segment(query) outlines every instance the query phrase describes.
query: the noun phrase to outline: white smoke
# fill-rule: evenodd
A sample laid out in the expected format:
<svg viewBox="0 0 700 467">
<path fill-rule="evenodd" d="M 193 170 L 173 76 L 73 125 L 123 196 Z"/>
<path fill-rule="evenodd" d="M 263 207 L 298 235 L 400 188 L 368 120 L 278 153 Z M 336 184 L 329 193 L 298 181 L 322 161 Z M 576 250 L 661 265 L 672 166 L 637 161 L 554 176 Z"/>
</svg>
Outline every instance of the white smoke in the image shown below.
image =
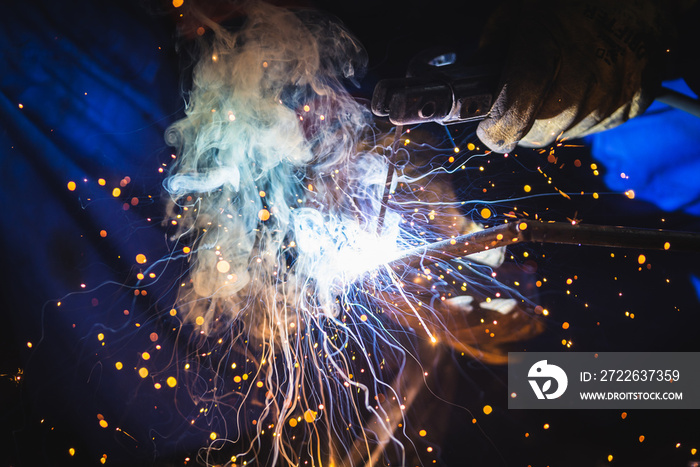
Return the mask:
<svg viewBox="0 0 700 467">
<path fill-rule="evenodd" d="M 372 231 L 367 219 L 359 218 L 357 203 L 379 204 L 387 169 L 383 158 L 361 153 L 359 145 L 371 122 L 369 112 L 349 95 L 341 80 L 353 80 L 366 64 L 362 46 L 340 24 L 314 12 L 292 12 L 255 1 L 247 5 L 247 22 L 239 32 L 231 33 L 212 23 L 213 35 L 195 69 L 185 118 L 170 127 L 165 139 L 178 149 L 177 162 L 164 185 L 172 197 L 171 214 L 178 219 L 182 232 L 194 233 L 196 240 L 195 257 L 190 274 L 195 295 L 207 299 L 206 307 L 234 319 L 252 296 L 276 285 L 275 277 L 303 274 L 304 280 L 327 276 L 315 266 L 331 252 L 327 245 L 307 248 L 310 242 L 303 239 L 315 234 L 334 241 L 336 249 L 352 236 L 347 229 Z M 287 249 L 298 259 L 292 265 L 280 255 Z M 250 291 L 251 268 L 262 283 Z M 200 308 L 203 302 L 189 295 L 186 301 Z M 230 296 L 245 289 L 240 300 Z M 355 166 L 366 161 L 367 168 L 359 169 Z M 223 260 L 229 265 L 217 267 Z"/>
</svg>

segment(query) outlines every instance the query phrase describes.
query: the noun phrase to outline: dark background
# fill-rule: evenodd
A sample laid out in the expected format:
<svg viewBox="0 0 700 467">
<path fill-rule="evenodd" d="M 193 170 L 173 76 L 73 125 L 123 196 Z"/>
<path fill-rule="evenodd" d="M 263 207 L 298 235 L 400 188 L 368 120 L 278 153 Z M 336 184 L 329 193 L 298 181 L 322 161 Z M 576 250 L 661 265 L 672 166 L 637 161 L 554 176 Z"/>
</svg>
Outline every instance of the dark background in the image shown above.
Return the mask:
<svg viewBox="0 0 700 467">
<path fill-rule="evenodd" d="M 171 155 L 162 138 L 166 126 L 182 115 L 181 84 L 175 25 L 180 21 L 168 5 L 149 3 L 38 2 L 3 7 L 1 45 L 0 192 L 4 210 L 0 240 L 3 266 L 0 351 L 0 465 L 97 465 L 105 453 L 107 465 L 183 465 L 209 437 L 207 427 L 190 428 L 185 417 L 193 407 L 186 394 L 150 391 L 138 376 L 113 371 L 116 360 L 127 368 L 138 366 L 140 352 L 151 348 L 150 333 L 160 333 L 162 346 L 173 353 L 154 357 L 157 365 L 177 353 L 177 342 L 166 333 L 172 323 L 162 317 L 173 295 L 167 279 L 148 288 L 148 295 L 134 296 L 139 269 L 132 260 L 140 252 L 153 259 L 167 256 L 159 168 Z M 635 410 L 582 411 L 508 411 L 506 367 L 488 366 L 459 355 L 439 361 L 434 391 L 450 400 L 419 407 L 415 429 L 427 428 L 429 435 L 416 441 L 424 465 L 525 466 L 663 465 L 688 466 L 699 458 L 690 449 L 700 447 L 697 411 Z M 534 279 L 548 279 L 533 298 L 550 311 L 545 332 L 536 339 L 516 345 L 513 350 L 552 351 L 699 351 L 700 308 L 691 277 L 698 277 L 697 255 L 670 251 L 647 252 L 645 265 L 638 265 L 639 251 L 587 247 L 522 245 L 511 251 L 521 265 L 524 252 L 535 265 Z M 462 197 L 492 200 L 498 214 L 517 209 L 550 220 L 698 231 L 700 220 L 681 211 L 664 212 L 653 204 L 614 193 L 604 185 L 605 161 L 595 161 L 586 148 L 559 147 L 548 161 L 549 151 L 520 150 L 508 157 L 493 154 L 476 160 L 456 183 Z M 362 2 L 315 5 L 338 16 L 368 49 L 369 68 L 356 97 L 369 99 L 376 80 L 403 76 L 409 59 L 422 49 L 448 43 L 466 52 L 472 50 L 493 5 L 440 2 Z M 478 144 L 471 125 L 449 128 L 456 145 Z M 423 128 L 444 142 L 446 154 L 451 148 L 446 130 L 436 125 Z M 164 265 L 155 269 L 160 277 L 177 277 L 177 267 Z M 116 199 L 110 192 L 127 176 L 131 178 Z M 532 186 L 532 197 L 521 199 L 525 184 Z M 109 429 L 100 429 L 98 413 L 109 422 Z M 73 193 L 65 188 L 70 179 L 79 185 Z M 575 195 L 565 199 L 553 187 Z M 488 416 L 481 409 L 487 404 L 495 409 Z M 601 175 L 593 175 L 592 164 L 597 162 Z"/>
</svg>

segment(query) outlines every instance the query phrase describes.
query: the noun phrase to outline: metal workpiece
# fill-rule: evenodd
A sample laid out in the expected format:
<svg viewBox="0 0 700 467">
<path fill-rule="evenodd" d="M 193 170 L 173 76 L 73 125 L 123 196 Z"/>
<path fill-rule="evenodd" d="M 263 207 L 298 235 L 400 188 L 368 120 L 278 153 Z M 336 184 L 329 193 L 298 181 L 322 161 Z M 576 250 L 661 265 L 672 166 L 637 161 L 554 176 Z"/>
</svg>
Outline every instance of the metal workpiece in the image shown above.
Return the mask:
<svg viewBox="0 0 700 467">
<path fill-rule="evenodd" d="M 425 261 L 448 261 L 491 249 L 522 243 L 540 243 L 594 246 L 648 250 L 663 250 L 700 252 L 700 233 L 648 229 L 614 226 L 584 225 L 561 222 L 544 222 L 529 220 L 517 220 L 502 225 L 414 248 L 389 264 L 393 268 L 400 268 L 409 266 L 418 268 Z"/>
</svg>

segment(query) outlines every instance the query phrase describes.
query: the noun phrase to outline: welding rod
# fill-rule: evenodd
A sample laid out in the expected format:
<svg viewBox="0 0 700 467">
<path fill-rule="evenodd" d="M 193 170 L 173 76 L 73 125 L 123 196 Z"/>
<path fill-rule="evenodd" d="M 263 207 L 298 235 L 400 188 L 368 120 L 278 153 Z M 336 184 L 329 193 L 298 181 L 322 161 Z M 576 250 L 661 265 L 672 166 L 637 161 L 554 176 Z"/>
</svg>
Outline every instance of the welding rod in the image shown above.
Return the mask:
<svg viewBox="0 0 700 467">
<path fill-rule="evenodd" d="M 648 229 L 612 226 L 586 225 L 577 225 L 561 222 L 546 223 L 530 220 L 519 220 L 454 238 L 414 248 L 389 264 L 393 268 L 400 268 L 408 266 L 419 268 L 424 261 L 442 260 L 447 261 L 491 249 L 521 243 L 547 243 L 581 245 L 653 250 L 663 250 L 700 252 L 700 233 Z"/>
<path fill-rule="evenodd" d="M 377 234 L 381 236 L 383 230 L 384 220 L 391 190 L 396 160 L 397 145 L 403 132 L 403 125 L 397 125 L 394 131 L 394 138 L 392 143 L 388 150 L 385 150 L 386 156 L 388 162 L 387 167 L 387 173 L 384 190 L 377 222 Z"/>
</svg>

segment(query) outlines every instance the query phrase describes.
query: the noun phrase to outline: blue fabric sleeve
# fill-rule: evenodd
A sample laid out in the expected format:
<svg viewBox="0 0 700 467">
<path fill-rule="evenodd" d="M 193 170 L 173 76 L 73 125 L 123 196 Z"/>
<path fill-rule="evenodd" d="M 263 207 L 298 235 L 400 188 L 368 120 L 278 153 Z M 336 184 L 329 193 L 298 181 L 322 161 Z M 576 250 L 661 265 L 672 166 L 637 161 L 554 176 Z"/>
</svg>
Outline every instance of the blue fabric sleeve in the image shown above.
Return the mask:
<svg viewBox="0 0 700 467">
<path fill-rule="evenodd" d="M 605 169 L 604 181 L 611 190 L 623 192 L 632 189 L 638 198 L 652 203 L 666 211 L 682 211 L 695 216 L 700 215 L 700 118 L 655 101 L 644 114 L 616 128 L 587 137 L 593 156 Z M 666 87 L 697 98 L 682 80 L 663 83 Z"/>
</svg>

